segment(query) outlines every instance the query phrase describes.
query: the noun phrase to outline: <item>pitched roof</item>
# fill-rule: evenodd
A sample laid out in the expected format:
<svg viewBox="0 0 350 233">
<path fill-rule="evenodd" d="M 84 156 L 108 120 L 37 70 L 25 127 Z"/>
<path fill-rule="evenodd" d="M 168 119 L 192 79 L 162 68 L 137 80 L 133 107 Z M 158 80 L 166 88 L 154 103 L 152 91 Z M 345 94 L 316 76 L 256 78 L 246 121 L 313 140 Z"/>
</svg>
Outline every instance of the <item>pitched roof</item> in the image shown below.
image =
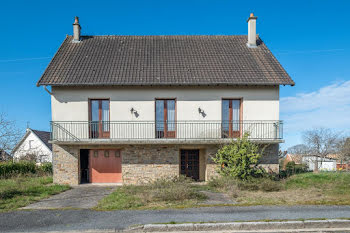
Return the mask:
<svg viewBox="0 0 350 233">
<path fill-rule="evenodd" d="M 72 37 L 68 35 L 36 85 L 66 86 L 113 85 L 139 86 L 146 85 L 265 85 L 294 85 L 293 81 L 260 38 L 257 39 L 258 45 L 255 49 L 246 47 L 247 35 L 242 36 L 82 36 L 82 40 L 78 43 L 72 42 Z"/>
<path fill-rule="evenodd" d="M 35 130 L 31 129 L 32 132 L 37 135 L 42 142 L 52 151 L 52 145 L 53 144 L 49 143 L 50 137 L 50 132 L 44 131 Z"/>
</svg>

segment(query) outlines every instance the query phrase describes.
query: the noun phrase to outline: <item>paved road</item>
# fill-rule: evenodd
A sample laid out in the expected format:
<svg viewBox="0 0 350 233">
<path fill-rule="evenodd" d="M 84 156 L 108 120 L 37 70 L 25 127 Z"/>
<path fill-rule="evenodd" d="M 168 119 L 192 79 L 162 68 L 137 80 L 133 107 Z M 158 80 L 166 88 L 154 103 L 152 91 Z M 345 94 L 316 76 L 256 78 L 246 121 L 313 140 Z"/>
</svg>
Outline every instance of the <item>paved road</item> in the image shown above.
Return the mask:
<svg viewBox="0 0 350 233">
<path fill-rule="evenodd" d="M 97 229 L 124 229 L 131 225 L 151 223 L 165 223 L 173 221 L 178 222 L 205 222 L 216 221 L 220 222 L 239 221 L 270 219 L 297 219 L 302 218 L 306 219 L 313 218 L 350 218 L 350 206 L 304 206 L 292 207 L 260 206 L 252 207 L 214 207 L 179 210 L 136 211 L 108 211 L 104 212 L 89 210 L 29 210 L 17 211 L 6 213 L 0 213 L 0 232 L 18 232 L 23 231 L 30 232 L 82 230 Z"/>
<path fill-rule="evenodd" d="M 34 203 L 27 206 L 21 209 L 55 209 L 70 208 L 89 209 L 95 207 L 102 198 L 108 195 L 112 192 L 117 188 L 116 186 L 82 185 L 78 185 L 80 186 L 76 186 L 69 190 Z"/>
</svg>

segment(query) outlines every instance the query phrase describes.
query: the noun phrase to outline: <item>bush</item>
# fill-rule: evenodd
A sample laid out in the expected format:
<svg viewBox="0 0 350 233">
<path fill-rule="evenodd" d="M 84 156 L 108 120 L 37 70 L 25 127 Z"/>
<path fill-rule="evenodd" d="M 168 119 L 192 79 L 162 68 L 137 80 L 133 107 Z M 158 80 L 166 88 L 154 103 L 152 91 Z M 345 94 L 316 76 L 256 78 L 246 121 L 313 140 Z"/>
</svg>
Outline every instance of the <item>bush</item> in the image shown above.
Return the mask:
<svg viewBox="0 0 350 233">
<path fill-rule="evenodd" d="M 169 201 L 183 201 L 185 200 L 202 198 L 202 195 L 190 187 L 193 180 L 184 176 L 177 176 L 172 178 L 161 178 L 149 184 L 149 189 L 153 191 L 150 192 L 152 200 L 164 201 L 168 202 Z"/>
<path fill-rule="evenodd" d="M 52 174 L 53 172 L 53 170 L 52 163 L 46 162 L 47 163 L 42 163 L 42 164 L 38 166 L 38 170 L 39 169 L 44 173 L 48 174 Z"/>
<path fill-rule="evenodd" d="M 280 172 L 279 177 L 282 178 L 286 178 L 295 174 L 299 174 L 309 172 L 308 168 L 306 164 L 295 164 L 295 162 L 293 161 L 286 163 L 286 169 L 281 171 Z"/>
<path fill-rule="evenodd" d="M 52 174 L 52 164 L 50 163 L 45 164 L 37 166 L 34 162 L 25 161 L 15 162 L 9 161 L 11 162 L 6 162 L 0 163 L 0 178 L 9 178 L 13 176 L 19 175 L 36 174 L 42 175 L 47 174 Z"/>
<path fill-rule="evenodd" d="M 232 141 L 229 145 L 226 145 L 219 149 L 217 153 L 213 159 L 215 163 L 221 167 L 218 171 L 222 176 L 234 177 L 243 180 L 248 180 L 254 177 L 261 177 L 265 174 L 265 170 L 258 166 L 259 160 L 261 157 L 262 150 L 260 150 L 259 146 L 255 144 L 248 140 L 248 134 L 245 134 L 242 139 L 238 138 L 236 141 Z"/>
</svg>

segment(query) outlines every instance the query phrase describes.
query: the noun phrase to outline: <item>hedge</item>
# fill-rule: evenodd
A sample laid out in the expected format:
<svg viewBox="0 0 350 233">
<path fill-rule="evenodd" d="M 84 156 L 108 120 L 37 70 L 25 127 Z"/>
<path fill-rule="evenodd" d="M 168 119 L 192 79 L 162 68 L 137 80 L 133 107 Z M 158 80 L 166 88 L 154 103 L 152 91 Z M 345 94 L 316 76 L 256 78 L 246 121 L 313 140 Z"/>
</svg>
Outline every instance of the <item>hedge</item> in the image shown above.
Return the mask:
<svg viewBox="0 0 350 233">
<path fill-rule="evenodd" d="M 36 174 L 41 174 L 39 175 L 48 174 L 52 174 L 52 164 L 50 163 L 45 163 L 41 165 L 37 165 L 33 162 L 21 161 L 19 162 L 6 162 L 0 163 L 0 178 L 7 178 L 15 175 Z"/>
</svg>

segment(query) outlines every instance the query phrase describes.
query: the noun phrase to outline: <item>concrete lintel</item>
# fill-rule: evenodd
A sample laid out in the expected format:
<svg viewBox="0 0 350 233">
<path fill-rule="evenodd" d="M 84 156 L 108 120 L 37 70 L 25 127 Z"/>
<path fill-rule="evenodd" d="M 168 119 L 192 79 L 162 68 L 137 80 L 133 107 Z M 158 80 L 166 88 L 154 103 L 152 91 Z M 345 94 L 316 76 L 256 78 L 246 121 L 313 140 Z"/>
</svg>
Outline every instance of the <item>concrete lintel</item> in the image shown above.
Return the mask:
<svg viewBox="0 0 350 233">
<path fill-rule="evenodd" d="M 48 142 L 50 143 L 60 145 L 126 145 L 124 144 L 133 145 L 163 145 L 176 144 L 174 145 L 183 144 L 227 144 L 236 139 L 204 139 L 206 140 L 200 139 L 186 139 L 188 140 L 182 139 L 124 139 L 126 140 L 120 139 L 87 139 L 89 140 L 71 141 L 62 141 L 52 140 Z M 273 144 L 282 143 L 285 141 L 280 139 L 272 140 L 263 140 L 265 139 L 257 140 L 250 140 L 259 144 Z"/>
</svg>

